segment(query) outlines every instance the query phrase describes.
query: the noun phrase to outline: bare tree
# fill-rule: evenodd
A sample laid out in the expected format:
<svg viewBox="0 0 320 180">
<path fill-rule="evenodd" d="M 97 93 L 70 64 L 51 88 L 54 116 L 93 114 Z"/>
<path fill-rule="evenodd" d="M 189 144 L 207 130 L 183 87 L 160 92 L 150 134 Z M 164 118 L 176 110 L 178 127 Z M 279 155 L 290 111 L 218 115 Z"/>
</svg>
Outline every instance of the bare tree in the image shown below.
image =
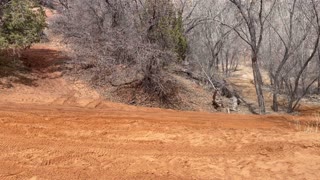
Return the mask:
<svg viewBox="0 0 320 180">
<path fill-rule="evenodd" d="M 254 82 L 261 114 L 265 112 L 265 104 L 262 89 L 263 84 L 260 69 L 265 68 L 269 73 L 273 96 L 273 110 L 278 111 L 278 95 L 282 94 L 287 96 L 287 111 L 290 112 L 297 108 L 300 101 L 315 83 L 319 77 L 319 72 L 314 56 L 314 48 L 317 47 L 318 41 L 317 19 L 318 1 L 311 0 L 307 1 L 297 0 L 288 1 L 284 0 L 274 0 L 270 1 L 262 0 L 229 0 L 230 4 L 223 4 L 227 1 L 211 2 L 203 2 L 199 19 L 203 20 L 200 25 L 201 28 L 194 28 L 196 33 L 191 34 L 191 39 L 195 37 L 197 43 L 191 40 L 193 52 L 197 52 L 199 54 L 191 57 L 201 63 L 201 66 L 211 78 L 218 75 L 219 70 L 226 72 L 226 67 L 229 63 L 229 57 L 234 58 L 234 54 L 229 52 L 237 52 L 234 46 L 241 47 L 241 42 L 234 38 L 234 34 L 250 47 L 251 60 L 254 78 Z"/>
<path fill-rule="evenodd" d="M 292 112 L 297 106 L 302 97 L 306 94 L 311 86 L 315 81 L 313 77 L 309 83 L 310 76 L 307 76 L 308 66 L 314 57 L 318 47 L 319 41 L 319 33 L 318 35 L 319 28 L 317 4 L 312 0 L 307 3 L 305 1 L 295 0 L 291 3 L 281 2 L 277 3 L 277 16 L 267 21 L 276 36 L 269 42 L 273 41 L 276 49 L 273 51 L 270 44 L 270 51 L 268 54 L 269 57 L 273 57 L 274 59 L 270 61 L 269 70 L 269 74 L 271 75 L 273 90 L 273 103 L 272 107 L 274 111 L 279 111 L 278 102 L 278 95 L 282 85 L 280 84 L 285 84 L 286 90 L 286 94 L 288 98 L 287 112 Z M 276 42 L 278 38 L 279 42 L 277 46 Z M 302 56 L 298 58 L 300 52 Z M 304 53 L 306 52 L 311 52 L 308 54 Z M 304 5 L 309 3 L 309 6 Z"/>
<path fill-rule="evenodd" d="M 275 0 L 273 2 L 268 10 L 264 0 L 258 0 L 260 1 L 253 0 L 249 1 L 235 0 L 228 0 L 235 5 L 238 10 L 239 14 L 239 21 L 245 25 L 245 27 L 233 28 L 240 38 L 244 41 L 250 46 L 251 50 L 251 60 L 253 72 L 254 82 L 260 111 L 261 115 L 265 113 L 265 104 L 264 97 L 262 89 L 263 83 L 259 65 L 259 53 L 264 36 L 265 24 L 270 15 L 274 8 Z"/>
<path fill-rule="evenodd" d="M 273 68 L 269 69 L 269 72 L 272 78 L 272 85 L 274 86 L 273 91 L 273 105 L 272 107 L 274 111 L 278 111 L 278 100 L 277 96 L 279 92 L 279 84 L 282 79 L 280 76 L 284 67 L 290 58 L 306 39 L 307 36 L 309 32 L 310 27 L 303 27 L 308 31 L 305 31 L 305 32 L 297 42 L 295 42 L 297 35 L 294 30 L 296 27 L 297 29 L 299 24 L 296 23 L 295 19 L 298 13 L 297 12 L 297 0 L 294 0 L 290 8 L 288 8 L 288 17 L 289 18 L 285 19 L 284 14 L 284 9 L 286 9 L 282 7 L 278 7 L 278 14 L 281 19 L 280 20 L 276 20 L 276 19 L 272 21 L 272 23 L 270 22 L 270 26 L 279 38 L 281 42 L 284 47 L 284 51 L 281 59 L 280 62 L 277 67 L 274 67 L 277 62 L 273 61 L 271 66 L 273 66 Z M 277 26 L 277 27 L 272 24 L 273 23 L 275 23 L 279 22 L 283 24 L 282 25 L 281 27 Z M 285 29 L 283 33 L 282 33 L 278 31 L 282 30 L 287 27 L 287 29 Z M 279 3 L 279 6 L 281 6 L 281 3 Z M 273 69 L 275 69 L 275 72 L 273 72 Z M 280 53 L 281 55 L 281 52 L 277 52 Z"/>
</svg>

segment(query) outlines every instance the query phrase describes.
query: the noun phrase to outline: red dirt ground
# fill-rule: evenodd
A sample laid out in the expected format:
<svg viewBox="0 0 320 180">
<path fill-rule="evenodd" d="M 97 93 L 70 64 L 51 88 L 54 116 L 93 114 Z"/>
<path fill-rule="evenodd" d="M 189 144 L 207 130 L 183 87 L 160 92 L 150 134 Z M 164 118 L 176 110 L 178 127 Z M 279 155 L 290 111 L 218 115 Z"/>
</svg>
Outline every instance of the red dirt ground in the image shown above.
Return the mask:
<svg viewBox="0 0 320 180">
<path fill-rule="evenodd" d="M 30 76 L 34 77 L 34 83 L 30 85 L 15 83 L 11 89 L 0 89 L 0 179 L 316 179 L 320 178 L 320 135 L 315 126 L 304 127 L 300 121 L 311 120 L 312 116 L 296 117 L 279 115 L 265 116 L 213 114 L 201 112 L 186 112 L 136 107 L 102 101 L 97 93 L 80 80 L 72 85 L 60 71 L 57 63 L 65 59 L 57 48 L 48 44 L 38 44 L 23 54 L 24 63 L 31 68 Z"/>
<path fill-rule="evenodd" d="M 319 134 L 313 132 L 295 131 L 284 117 L 232 115 L 189 112 L 178 112 L 167 110 L 140 108 L 112 104 L 112 107 L 106 107 L 97 109 L 62 106 L 51 106 L 4 104 L 0 105 L 0 160 L 1 164 L 0 173 L 0 178 L 9 179 L 167 179 L 310 179 L 318 179 L 320 166 L 320 141 Z"/>
</svg>

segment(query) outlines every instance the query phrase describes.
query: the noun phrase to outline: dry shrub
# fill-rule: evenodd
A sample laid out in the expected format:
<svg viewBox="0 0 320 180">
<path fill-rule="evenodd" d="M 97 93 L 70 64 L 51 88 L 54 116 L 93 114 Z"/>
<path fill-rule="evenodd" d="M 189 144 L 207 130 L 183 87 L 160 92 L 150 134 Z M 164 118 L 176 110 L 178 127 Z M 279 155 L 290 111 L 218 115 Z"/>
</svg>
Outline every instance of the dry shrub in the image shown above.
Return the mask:
<svg viewBox="0 0 320 180">
<path fill-rule="evenodd" d="M 71 8 L 63 10 L 60 16 L 56 17 L 51 24 L 53 30 L 64 37 L 64 42 L 69 45 L 74 57 L 72 62 L 74 65 L 73 71 L 96 87 L 105 88 L 112 86 L 117 89 L 116 94 L 126 102 L 136 101 L 136 105 L 140 102 L 147 102 L 167 107 L 173 107 L 178 100 L 178 87 L 174 81 L 170 80 L 170 76 L 164 71 L 165 67 L 177 61 L 177 55 L 169 49 L 161 48 L 161 44 L 149 41 L 147 35 L 151 25 L 147 21 L 143 23 L 140 15 L 143 11 L 144 5 L 142 4 L 138 6 L 133 2 L 112 0 L 108 1 L 93 0 L 89 2 L 84 0 L 73 0 L 67 5 Z"/>
<path fill-rule="evenodd" d="M 176 108 L 180 105 L 179 90 L 179 86 L 170 76 L 164 69 L 165 67 L 171 65 L 167 62 L 175 57 L 169 52 L 160 51 L 153 47 L 148 48 L 144 47 L 145 48 L 139 48 L 140 50 L 136 57 L 138 61 L 134 66 L 129 66 L 125 69 L 119 71 L 113 74 L 114 75 L 110 78 L 110 82 L 112 85 L 117 87 L 117 94 L 124 99 L 126 99 L 127 103 L 161 107 L 170 108 Z"/>
<path fill-rule="evenodd" d="M 170 79 L 170 76 L 166 74 L 162 71 L 161 70 L 158 65 L 155 65 L 151 63 L 150 63 L 146 65 L 145 70 L 144 77 L 142 80 L 140 85 L 144 92 L 148 94 L 151 98 L 159 102 L 161 105 L 169 107 L 173 107 L 179 104 L 180 100 L 179 99 L 178 92 L 179 88 L 176 82 Z"/>
</svg>

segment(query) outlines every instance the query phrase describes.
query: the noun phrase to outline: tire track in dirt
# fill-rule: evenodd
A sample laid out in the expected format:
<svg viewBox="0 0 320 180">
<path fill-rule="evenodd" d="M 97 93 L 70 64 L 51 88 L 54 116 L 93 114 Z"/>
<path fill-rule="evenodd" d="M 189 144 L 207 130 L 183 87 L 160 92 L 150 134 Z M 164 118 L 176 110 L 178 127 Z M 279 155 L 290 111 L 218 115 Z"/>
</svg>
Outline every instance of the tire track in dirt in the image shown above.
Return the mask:
<svg viewBox="0 0 320 180">
<path fill-rule="evenodd" d="M 0 121 L 1 152 L 0 161 L 4 163 L 0 171 L 0 176 L 14 167 L 22 171 L 13 177 L 20 179 L 36 177 L 40 179 L 82 179 L 98 177 L 104 179 L 219 179 L 229 178 L 245 179 L 254 177 L 258 179 L 273 178 L 286 179 L 290 177 L 294 179 L 317 179 L 320 166 L 320 141 L 318 134 L 294 131 L 287 122 L 276 116 L 272 119 L 256 116 L 248 116 L 185 112 L 144 108 L 138 108 L 134 110 L 129 106 L 122 105 L 98 109 L 63 106 L 47 106 L 7 104 L 0 104 Z"/>
</svg>

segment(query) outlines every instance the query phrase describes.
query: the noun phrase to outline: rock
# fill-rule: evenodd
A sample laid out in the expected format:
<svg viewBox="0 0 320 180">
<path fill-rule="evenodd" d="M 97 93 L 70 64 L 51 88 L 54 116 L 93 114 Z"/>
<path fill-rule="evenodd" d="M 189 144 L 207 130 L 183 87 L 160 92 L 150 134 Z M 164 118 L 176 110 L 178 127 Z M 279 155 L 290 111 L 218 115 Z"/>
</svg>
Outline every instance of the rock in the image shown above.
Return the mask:
<svg viewBox="0 0 320 180">
<path fill-rule="evenodd" d="M 234 96 L 233 95 L 230 99 L 230 103 L 229 106 L 231 111 L 237 111 L 238 109 L 238 98 Z"/>
</svg>

